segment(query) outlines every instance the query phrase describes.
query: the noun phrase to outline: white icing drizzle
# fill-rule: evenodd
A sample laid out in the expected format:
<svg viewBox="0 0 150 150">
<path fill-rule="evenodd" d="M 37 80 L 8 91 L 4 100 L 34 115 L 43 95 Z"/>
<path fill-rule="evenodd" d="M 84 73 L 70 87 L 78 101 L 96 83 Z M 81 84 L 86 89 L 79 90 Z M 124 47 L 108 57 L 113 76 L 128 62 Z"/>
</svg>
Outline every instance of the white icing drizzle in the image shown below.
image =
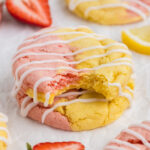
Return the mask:
<svg viewBox="0 0 150 150">
<path fill-rule="evenodd" d="M 132 89 L 128 86 L 125 87 L 129 92 L 134 93 L 134 90 Z"/>
<path fill-rule="evenodd" d="M 126 93 L 122 92 L 122 88 L 120 84 L 121 83 L 108 83 L 109 86 L 116 86 L 119 90 L 119 95 L 125 97 L 129 100 L 130 104 L 132 104 L 132 96 L 128 93 Z"/>
<path fill-rule="evenodd" d="M 46 97 L 45 95 L 46 99 L 44 103 L 45 108 L 47 105 L 48 107 L 50 96 L 51 93 L 49 91 L 47 94 L 46 92 Z"/>
<path fill-rule="evenodd" d="M 93 10 L 99 10 L 97 9 L 101 10 L 99 9 L 112 8 L 119 7 L 123 7 L 132 11 L 136 13 L 140 16 L 141 16 L 141 18 L 145 20 L 147 18 L 146 14 L 142 12 L 142 11 L 137 8 L 133 6 L 127 5 L 129 4 L 125 4 L 121 3 L 123 4 L 119 3 L 121 4 L 118 3 L 116 4 L 108 4 L 100 6 L 96 6 L 90 7 L 85 11 L 85 16 L 88 16 L 89 12 Z"/>
<path fill-rule="evenodd" d="M 150 11 L 150 6 L 147 4 L 139 0 L 132 0 L 134 2 L 138 4 L 146 9 L 148 10 L 146 11 Z M 131 0 L 125 0 L 126 1 L 132 2 L 131 1 Z"/>
<path fill-rule="evenodd" d="M 130 6 L 129 4 L 121 3 L 115 3 L 111 4 L 107 4 L 96 6 L 94 6 L 88 7 L 86 11 L 85 12 L 85 16 L 88 16 L 89 12 L 93 10 L 103 9 L 108 8 L 123 7 L 134 12 L 140 16 L 145 20 L 147 16 L 146 15 L 146 14 L 134 6 Z M 99 2 L 96 0 L 78 0 L 75 2 L 72 0 L 70 0 L 70 3 L 69 8 L 71 11 L 75 10 L 78 5 L 84 2 L 96 1 Z M 142 2 L 138 0 L 134 0 L 134 2 L 140 5 L 149 11 L 150 11 L 150 9 L 148 5 L 143 2 Z M 131 3 L 131 0 L 124 0 L 126 1 L 130 1 Z"/>
<path fill-rule="evenodd" d="M 36 106 L 37 106 L 37 103 L 34 103 L 31 100 L 33 100 L 29 97 L 28 96 L 24 98 L 24 99 L 21 105 L 21 114 L 23 117 L 26 117 L 28 114 L 30 110 Z M 28 106 L 27 103 L 29 103 Z M 31 101 L 31 102 L 30 101 Z M 30 102 L 30 103 L 29 102 Z M 27 105 L 27 106 L 26 105 Z M 26 107 L 25 106 L 26 106 Z"/>
<path fill-rule="evenodd" d="M 34 103 L 37 103 L 38 102 L 37 97 L 37 89 L 42 82 L 48 81 L 52 81 L 54 79 L 50 77 L 44 77 L 42 78 L 35 83 L 34 86 L 33 90 L 34 92 L 34 98 L 33 99 Z"/>
<path fill-rule="evenodd" d="M 12 64 L 18 60 L 20 58 L 27 56 L 33 56 L 31 55 L 35 56 L 33 55 L 38 56 L 42 56 L 46 55 L 51 56 L 72 56 L 85 52 L 95 49 L 101 49 L 101 48 L 105 49 L 109 48 L 113 46 L 122 46 L 126 48 L 126 46 L 124 44 L 120 43 L 112 43 L 104 46 L 98 45 L 100 46 L 93 46 L 86 48 L 81 49 L 77 51 L 70 53 L 64 53 L 66 54 L 58 53 L 49 53 L 43 52 L 39 53 L 29 52 L 17 55 L 13 60 Z M 132 55 L 132 53 L 127 49 L 118 49 L 118 52 L 127 53 L 125 54 Z M 115 49 L 113 49 L 109 51 L 113 51 L 114 50 L 115 52 Z"/>
<path fill-rule="evenodd" d="M 101 99 L 93 98 L 91 99 L 77 99 L 66 102 L 59 103 L 55 105 L 51 108 L 45 111 L 42 116 L 42 122 L 43 124 L 45 120 L 47 115 L 51 112 L 55 110 L 57 107 L 61 106 L 65 106 L 75 103 L 80 102 L 91 103 L 89 102 L 101 101 L 108 102 L 104 99 Z M 23 116 L 27 116 L 30 110 L 37 105 L 39 104 L 37 103 L 31 102 L 31 103 L 27 105 L 31 105 L 30 106 L 26 106 L 26 109 L 25 106 L 31 99 L 30 97 L 26 97 L 26 99 L 25 97 L 21 105 L 21 111 Z M 79 95 L 84 94 L 89 92 L 87 91 L 78 91 L 74 92 L 69 92 L 62 94 L 56 97 L 61 97 L 59 98 L 70 96 Z M 48 98 L 47 98 L 49 101 L 49 97 L 50 93 L 48 93 Z M 48 104 L 48 102 L 46 102 L 46 107 Z M 123 95 L 122 93 L 121 95 Z"/>
<path fill-rule="evenodd" d="M 31 37 L 34 37 L 34 36 L 40 36 L 44 34 L 48 34 L 49 32 L 54 32 L 55 31 L 58 30 L 58 27 L 55 26 L 55 27 L 50 27 L 50 28 L 43 29 L 33 34 L 32 35 Z M 90 29 L 87 26 L 84 25 L 80 25 L 76 27 L 69 27 L 70 29 L 76 30 L 76 29 L 79 29 L 79 28 L 86 28 L 86 29 Z M 61 27 L 65 29 L 66 27 Z M 26 40 L 28 40 L 27 38 Z M 68 28 L 68 27 L 67 27 Z"/>
<path fill-rule="evenodd" d="M 99 66 L 93 68 L 89 68 L 79 69 L 78 70 L 71 67 L 66 67 L 50 68 L 34 68 L 30 69 L 23 73 L 19 81 L 19 83 L 17 80 L 15 84 L 17 88 L 16 89 L 15 93 L 13 94 L 17 95 L 16 94 L 20 89 L 22 85 L 22 83 L 26 76 L 34 71 L 40 71 L 44 70 L 42 71 L 47 70 L 47 71 L 58 70 L 62 70 L 60 69 L 64 70 L 65 69 L 77 72 L 85 71 L 89 71 L 101 69 L 105 67 L 109 67 L 114 66 L 123 65 L 127 66 L 132 67 L 132 64 L 130 63 L 125 62 L 113 63 L 114 62 L 107 64 L 103 64 Z"/>
<path fill-rule="evenodd" d="M 150 144 L 148 140 L 147 142 L 147 139 L 141 135 L 141 134 L 136 131 L 135 131 L 132 129 L 130 128 L 142 128 L 148 131 L 149 133 L 150 131 L 150 126 L 144 123 L 147 123 L 145 122 L 150 123 L 150 121 L 145 121 L 141 124 L 138 124 L 130 126 L 128 129 L 121 131 L 128 134 L 129 134 L 133 136 L 142 142 L 146 147 L 147 148 L 149 149 L 150 148 Z M 128 146 L 136 150 L 140 150 L 140 148 L 136 147 L 134 144 L 127 142 L 116 139 L 110 142 L 113 143 L 114 143 Z M 109 150 L 116 150 L 112 148 L 114 147 L 110 148 L 112 147 L 110 145 L 106 146 L 106 150 L 107 148 L 107 146 Z M 120 148 L 118 145 L 116 148 L 118 147 Z"/>
<path fill-rule="evenodd" d="M 70 92 L 64 93 L 58 96 L 55 96 L 61 98 L 71 96 L 76 96 L 84 94 L 88 92 L 89 91 L 73 91 L 75 92 Z"/>
<path fill-rule="evenodd" d="M 59 40 L 47 41 L 42 43 L 30 44 L 29 46 L 25 46 L 17 51 L 17 53 L 21 52 L 22 51 L 37 47 L 40 47 L 53 44 L 66 44 L 74 42 L 82 39 L 89 38 L 94 38 L 98 40 L 105 39 L 101 37 L 100 38 L 98 37 L 94 37 L 91 35 L 92 36 L 88 35 L 85 34 L 85 35 L 77 37 L 72 39 L 66 40 Z"/>
<path fill-rule="evenodd" d="M 150 143 L 140 134 L 130 129 L 126 129 L 122 131 L 129 134 L 130 134 L 134 136 L 138 139 L 142 141 L 143 144 L 149 148 L 150 148 Z"/>
<path fill-rule="evenodd" d="M 23 117 L 27 116 L 30 110 L 36 106 L 37 106 L 37 103 L 30 103 L 26 108 L 25 107 L 23 111 L 22 109 L 22 115 Z"/>
<path fill-rule="evenodd" d="M 45 37 L 52 36 L 59 36 L 72 35 L 76 35 L 77 34 L 78 35 L 83 34 L 84 35 L 93 36 L 94 39 L 94 36 L 102 37 L 97 35 L 98 34 L 93 33 L 89 33 L 83 32 L 75 31 L 73 32 L 63 32 L 53 33 L 49 32 L 45 34 L 43 34 L 40 36 L 34 39 L 29 39 L 24 41 L 23 44 L 25 44 L 31 42 L 35 42 L 39 40 L 40 39 L 47 38 Z M 104 38 L 103 36 L 102 38 Z"/>
<path fill-rule="evenodd" d="M 7 124 L 8 120 L 8 117 L 2 113 L 0 113 L 0 122 L 6 122 Z"/>
<path fill-rule="evenodd" d="M 78 61 L 74 61 L 70 62 L 63 60 L 60 59 L 52 60 L 47 59 L 49 60 L 41 60 L 28 62 L 21 65 L 17 68 L 15 74 L 16 80 L 18 80 L 18 75 L 19 71 L 25 67 L 26 67 L 30 65 L 37 64 L 52 63 L 63 63 L 71 65 L 76 64 L 76 65 L 88 60 L 98 58 L 104 57 L 108 56 L 113 53 L 121 53 L 126 52 L 126 50 L 118 49 L 114 49 L 116 50 L 111 50 L 104 54 L 90 56 L 85 58 Z M 130 62 L 132 61 L 131 58 L 119 58 L 121 59 L 117 59 L 117 61 L 130 61 Z"/>
<path fill-rule="evenodd" d="M 143 143 L 148 149 L 150 148 L 150 144 L 149 141 L 146 140 L 145 137 L 144 137 L 139 133 L 138 132 L 131 129 L 132 128 L 137 128 L 135 127 L 140 128 L 142 128 L 149 131 L 147 132 L 150 132 L 150 125 L 149 127 L 146 123 L 145 125 L 146 122 L 150 123 L 150 121 L 146 121 L 141 124 L 138 124 L 130 126 L 128 129 L 121 131 L 123 132 L 131 135 L 135 137 Z M 134 149 L 135 150 L 140 150 L 140 148 L 136 147 L 134 144 L 127 142 L 116 139 L 115 139 L 111 141 L 111 143 L 122 144 L 120 145 L 125 145 Z M 110 148 L 112 147 L 110 145 L 106 146 L 106 150 L 107 148 L 107 146 L 109 150 L 116 150 L 112 148 L 114 147 Z M 117 147 L 121 148 L 118 146 L 116 146 L 117 149 Z"/>
<path fill-rule="evenodd" d="M 0 141 L 4 142 L 7 146 L 8 143 L 8 139 L 4 137 L 0 137 Z"/>
<path fill-rule="evenodd" d="M 74 2 L 74 0 L 70 0 L 69 9 L 73 11 L 80 3 L 87 2 L 91 2 L 96 1 L 97 2 L 99 0 L 78 0 Z"/>
<path fill-rule="evenodd" d="M 0 127 L 0 131 L 3 131 L 7 133 L 7 136 L 9 134 L 8 129 L 4 127 Z"/>
<path fill-rule="evenodd" d="M 2 122 L 7 123 L 8 121 L 8 117 L 2 113 L 0 113 L 0 122 Z M 8 143 L 8 139 L 4 137 L 0 136 L 0 141 L 4 142 L 6 145 Z M 0 131 L 3 131 L 7 133 L 7 135 L 9 135 L 8 130 L 7 131 L 6 127 L 0 127 Z"/>
<path fill-rule="evenodd" d="M 115 139 L 110 142 L 118 144 L 123 145 L 124 145 L 135 150 L 141 150 L 139 148 L 128 142 L 117 139 Z"/>
<path fill-rule="evenodd" d="M 125 148 L 121 148 L 117 146 L 107 146 L 103 149 L 106 150 L 127 150 Z"/>
<path fill-rule="evenodd" d="M 149 131 L 150 133 L 150 127 L 148 125 L 144 124 L 138 124 L 140 125 L 136 124 L 138 125 L 133 125 L 129 127 L 139 127 Z"/>
<path fill-rule="evenodd" d="M 58 103 L 51 108 L 47 110 L 43 113 L 42 119 L 42 123 L 44 123 L 46 118 L 48 114 L 54 111 L 57 107 L 70 105 L 71 104 L 81 102 L 85 103 L 89 103 L 98 101 L 102 101 L 106 102 L 106 100 L 104 99 L 100 99 L 93 98 L 89 99 L 77 99 L 65 102 L 59 103 Z"/>
<path fill-rule="evenodd" d="M 113 62 L 124 61 L 130 61 L 128 62 L 133 63 L 132 59 L 130 58 L 129 58 L 123 57 L 125 58 L 121 58 L 114 60 L 113 61 Z"/>
</svg>

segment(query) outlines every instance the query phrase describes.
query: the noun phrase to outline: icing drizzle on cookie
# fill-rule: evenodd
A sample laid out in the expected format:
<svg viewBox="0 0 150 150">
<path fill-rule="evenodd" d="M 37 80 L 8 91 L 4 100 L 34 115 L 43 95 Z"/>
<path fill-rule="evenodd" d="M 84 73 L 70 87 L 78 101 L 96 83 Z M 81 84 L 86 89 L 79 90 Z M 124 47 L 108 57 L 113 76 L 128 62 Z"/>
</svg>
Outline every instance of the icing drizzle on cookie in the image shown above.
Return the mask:
<svg viewBox="0 0 150 150">
<path fill-rule="evenodd" d="M 140 140 L 140 144 L 142 142 L 143 145 L 147 147 L 146 148 L 150 149 L 148 148 L 150 148 L 150 144 L 147 138 L 148 136 L 149 134 L 150 136 L 150 122 L 148 121 L 146 121 L 140 124 L 130 126 L 129 128 L 122 131 L 122 133 L 124 133 L 128 134 L 128 136 L 130 135 L 139 140 Z M 114 150 L 113 146 L 114 148 L 115 146 L 116 150 L 118 149 L 116 148 L 122 148 L 122 146 L 124 150 L 125 149 L 124 146 L 126 146 L 135 150 L 140 150 L 140 148 L 134 145 L 137 143 L 133 143 L 126 141 L 121 140 L 117 138 L 117 139 L 112 140 L 105 148 L 105 150 Z M 136 130 L 137 129 L 142 129 L 143 132 L 144 130 L 145 134 L 142 135 L 139 131 L 141 130 Z"/>
<path fill-rule="evenodd" d="M 85 11 L 85 16 L 88 16 L 89 12 L 93 10 L 98 10 L 107 8 L 111 8 L 122 7 L 131 11 L 137 14 L 144 20 L 147 18 L 146 14 L 141 10 L 140 10 L 134 6 L 132 6 L 123 2 L 127 1 L 125 0 L 126 1 L 116 3 L 108 4 L 101 5 L 97 6 L 92 6 L 88 7 Z M 80 5 L 82 3 L 89 2 L 93 1 L 98 2 L 98 0 L 79 0 L 73 1 L 75 0 L 70 0 L 69 5 L 69 9 L 72 11 L 74 11 L 78 5 Z M 145 3 L 139 0 L 134 0 L 132 1 L 138 4 L 142 7 L 149 11 L 150 11 L 149 6 Z"/>
<path fill-rule="evenodd" d="M 48 41 L 36 44 L 37 41 L 49 36 L 68 35 L 73 35 L 77 32 L 49 33 L 50 32 L 57 31 L 57 29 L 53 28 L 55 29 L 46 29 L 33 36 L 38 36 L 34 38 L 28 38 L 24 43 L 28 44 L 17 51 L 17 55 L 15 56 L 13 60 L 13 64 L 19 59 L 23 57 L 30 56 L 44 57 L 45 56 L 74 56 L 78 54 L 93 50 L 94 49 L 102 49 L 106 50 L 110 47 L 112 49 L 105 52 L 107 53 L 96 55 L 90 56 L 78 61 L 67 61 L 59 59 L 50 60 L 48 59 L 41 60 L 28 62 L 21 65 L 16 68 L 15 73 L 16 82 L 15 83 L 15 89 L 14 93 L 15 95 L 18 93 L 22 86 L 22 84 L 26 77 L 31 73 L 37 71 L 50 71 L 55 70 L 55 71 L 63 69 L 64 70 L 68 71 L 72 71 L 76 73 L 87 71 L 92 71 L 101 69 L 106 67 L 121 66 L 127 66 L 132 68 L 132 61 L 130 58 L 131 53 L 124 44 L 119 43 L 115 42 L 116 43 L 110 43 L 106 45 L 90 46 L 92 47 L 84 48 L 80 49 L 74 52 L 70 53 L 62 54 L 64 53 L 58 53 L 32 52 L 28 52 L 29 49 L 42 47 L 51 44 L 59 43 L 57 44 L 63 43 L 67 44 L 80 40 L 88 38 L 92 38 L 97 39 L 97 37 L 99 42 L 99 36 L 101 40 L 105 40 L 106 38 L 101 37 L 95 33 L 91 34 L 92 35 L 82 32 L 78 32 L 79 36 L 72 39 L 66 40 L 58 40 Z M 71 66 L 72 65 L 76 65 L 82 63 L 91 59 L 101 58 L 102 57 L 106 57 L 112 54 L 113 53 L 122 53 L 128 56 L 122 57 L 118 59 L 116 59 L 111 62 L 107 64 L 100 64 L 102 65 L 96 67 L 90 68 L 77 69 Z M 33 87 L 34 98 L 34 103 L 38 103 L 38 97 L 37 93 L 39 85 L 42 83 L 46 81 L 51 81 L 55 80 L 49 77 L 43 77 L 36 81 Z M 45 64 L 58 63 L 58 62 L 62 64 L 58 67 L 53 68 L 51 67 L 34 67 L 29 69 L 21 74 L 20 78 L 19 76 L 19 72 L 26 67 L 30 67 L 31 65 L 40 64 Z M 44 105 L 48 106 L 51 93 L 52 92 L 49 92 L 45 94 L 45 100 L 46 98 Z M 121 46 L 122 48 L 120 49 L 116 48 L 116 46 Z M 123 96 L 130 98 L 129 100 L 131 99 L 129 96 L 125 95 Z M 116 86 L 120 89 L 118 85 Z M 63 66 L 66 65 L 68 66 Z"/>
<path fill-rule="evenodd" d="M 44 123 L 46 118 L 48 114 L 54 111 L 57 107 L 61 106 L 65 106 L 76 103 L 80 102 L 83 103 L 98 102 L 102 101 L 100 102 L 107 102 L 106 99 L 99 99 L 95 98 L 83 99 L 77 98 L 79 99 L 74 99 L 66 102 L 62 102 L 55 104 L 50 108 L 48 109 L 43 113 L 41 122 Z M 38 105 L 38 103 L 34 103 L 32 99 L 31 98 L 27 96 L 28 97 L 26 97 L 22 100 L 21 109 L 21 115 L 24 117 L 26 117 L 32 108 L 33 108 Z M 76 92 L 69 91 L 71 92 L 64 93 L 58 96 L 57 97 L 57 98 L 61 98 L 69 96 L 77 96 L 88 93 L 88 91 L 74 91 Z M 120 90 L 120 95 L 126 97 L 128 100 L 131 95 L 131 92 L 130 94 L 128 93 L 123 92 L 121 88 Z M 118 83 L 117 85 L 120 89 L 121 87 L 121 85 L 120 87 Z M 114 86 L 113 84 L 112 86 Z"/>
<path fill-rule="evenodd" d="M 0 122 L 2 122 L 7 123 L 8 121 L 8 120 L 7 116 L 2 113 L 0 113 Z M 0 136 L 0 141 L 4 142 L 7 146 L 8 140 L 6 137 L 2 136 Z M 1 127 L 0 125 L 0 131 L 4 131 L 7 135 L 8 136 L 9 135 L 8 131 L 6 127 Z"/>
</svg>

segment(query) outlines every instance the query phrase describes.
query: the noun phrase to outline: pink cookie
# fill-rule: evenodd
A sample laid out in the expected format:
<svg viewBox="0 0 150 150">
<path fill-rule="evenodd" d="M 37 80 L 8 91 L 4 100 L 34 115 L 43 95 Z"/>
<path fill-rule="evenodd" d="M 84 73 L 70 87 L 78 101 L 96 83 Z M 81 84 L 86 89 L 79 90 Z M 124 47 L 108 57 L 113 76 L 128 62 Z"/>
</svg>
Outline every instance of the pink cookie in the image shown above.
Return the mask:
<svg viewBox="0 0 150 150">
<path fill-rule="evenodd" d="M 47 125 L 55 128 L 59 128 L 59 129 L 71 131 L 70 123 L 69 122 L 67 118 L 60 113 L 52 110 L 51 112 L 47 113 L 53 106 L 54 108 L 55 103 L 52 105 L 47 106 L 49 107 L 44 107 L 42 103 L 38 104 L 40 103 L 35 104 L 33 101 L 33 99 L 23 94 L 24 93 L 20 91 L 17 95 L 17 97 L 16 95 L 17 101 L 21 110 L 21 115 L 24 117 L 28 117 L 34 120 Z M 56 103 L 59 99 L 59 97 L 57 101 L 56 97 L 55 100 Z M 75 97 L 70 97 L 73 98 Z M 68 98 L 69 100 L 69 97 Z"/>
<path fill-rule="evenodd" d="M 150 121 L 145 121 L 140 124 L 130 126 L 129 128 L 122 131 L 119 136 L 118 136 L 107 145 L 104 149 L 107 150 L 150 150 Z"/>
</svg>

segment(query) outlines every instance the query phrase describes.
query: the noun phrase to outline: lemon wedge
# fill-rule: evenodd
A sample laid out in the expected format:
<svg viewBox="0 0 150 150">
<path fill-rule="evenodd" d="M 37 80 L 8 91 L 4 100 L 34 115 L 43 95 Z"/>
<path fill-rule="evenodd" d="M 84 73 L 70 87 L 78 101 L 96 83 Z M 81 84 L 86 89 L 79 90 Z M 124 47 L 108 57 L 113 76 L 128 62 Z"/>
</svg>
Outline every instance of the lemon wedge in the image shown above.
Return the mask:
<svg viewBox="0 0 150 150">
<path fill-rule="evenodd" d="M 126 30 L 122 31 L 122 39 L 123 43 L 125 43 L 130 49 L 140 53 L 150 55 L 150 24 L 149 26 L 145 26 L 131 29 L 130 30 Z"/>
</svg>

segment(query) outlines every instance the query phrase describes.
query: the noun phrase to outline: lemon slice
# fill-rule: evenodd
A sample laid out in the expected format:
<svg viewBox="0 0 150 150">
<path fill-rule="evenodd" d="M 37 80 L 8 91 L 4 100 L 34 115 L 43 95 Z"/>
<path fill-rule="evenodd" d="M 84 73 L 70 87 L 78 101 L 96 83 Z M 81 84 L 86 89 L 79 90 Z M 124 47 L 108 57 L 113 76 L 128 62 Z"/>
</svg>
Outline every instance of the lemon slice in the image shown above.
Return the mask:
<svg viewBox="0 0 150 150">
<path fill-rule="evenodd" d="M 122 31 L 122 39 L 123 43 L 125 43 L 130 49 L 140 53 L 150 55 L 150 24 L 149 26 L 145 26 L 137 28 L 129 29 L 131 30 L 126 30 Z"/>
</svg>

